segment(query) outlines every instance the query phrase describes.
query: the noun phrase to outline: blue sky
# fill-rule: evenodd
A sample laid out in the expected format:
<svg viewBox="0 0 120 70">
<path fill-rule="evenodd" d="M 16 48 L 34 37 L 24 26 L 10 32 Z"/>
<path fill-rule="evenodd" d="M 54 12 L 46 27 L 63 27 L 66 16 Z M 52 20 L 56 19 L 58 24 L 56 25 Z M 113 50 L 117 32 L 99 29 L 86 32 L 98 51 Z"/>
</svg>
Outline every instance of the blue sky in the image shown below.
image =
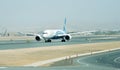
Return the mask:
<svg viewBox="0 0 120 70">
<path fill-rule="evenodd" d="M 38 32 L 47 29 L 62 29 L 63 27 L 64 19 L 66 16 L 67 20 L 67 30 L 70 31 L 80 31 L 99 30 L 116 30 L 120 29 L 120 0 L 0 0 L 0 27 L 3 28 L 3 27 L 8 29 L 8 31 L 13 32 Z"/>
</svg>

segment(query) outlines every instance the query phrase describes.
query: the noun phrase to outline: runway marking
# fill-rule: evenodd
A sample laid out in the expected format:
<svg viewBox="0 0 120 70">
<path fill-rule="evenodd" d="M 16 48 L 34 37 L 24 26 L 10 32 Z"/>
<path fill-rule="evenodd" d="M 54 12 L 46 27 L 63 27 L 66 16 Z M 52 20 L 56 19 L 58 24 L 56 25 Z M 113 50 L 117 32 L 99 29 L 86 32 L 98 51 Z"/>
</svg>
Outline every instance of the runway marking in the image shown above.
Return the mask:
<svg viewBox="0 0 120 70">
<path fill-rule="evenodd" d="M 116 63 L 120 63 L 120 57 L 118 57 L 114 59 L 115 64 Z"/>
<path fill-rule="evenodd" d="M 0 69 L 4 69 L 8 67 L 0 67 Z"/>
<path fill-rule="evenodd" d="M 81 62 L 80 63 L 80 59 L 76 61 L 80 64 L 82 64 L 88 66 L 89 66 L 89 64 Z"/>
</svg>

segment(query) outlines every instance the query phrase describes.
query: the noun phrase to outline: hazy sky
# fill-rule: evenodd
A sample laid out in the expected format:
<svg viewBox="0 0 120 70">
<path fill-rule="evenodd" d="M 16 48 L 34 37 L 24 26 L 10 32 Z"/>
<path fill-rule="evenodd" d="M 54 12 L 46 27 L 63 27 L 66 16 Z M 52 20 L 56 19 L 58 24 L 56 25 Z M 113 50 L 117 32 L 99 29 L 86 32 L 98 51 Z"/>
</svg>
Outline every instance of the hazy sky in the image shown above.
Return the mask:
<svg viewBox="0 0 120 70">
<path fill-rule="evenodd" d="M 45 29 L 62 29 L 63 27 L 64 19 L 66 16 L 67 20 L 67 29 L 68 31 L 72 31 L 97 30 L 113 30 L 120 29 L 120 0 L 0 0 L 0 28 L 1 30 L 6 28 L 11 32 L 22 32 L 27 31 L 31 32 L 35 31 L 41 31 Z"/>
</svg>

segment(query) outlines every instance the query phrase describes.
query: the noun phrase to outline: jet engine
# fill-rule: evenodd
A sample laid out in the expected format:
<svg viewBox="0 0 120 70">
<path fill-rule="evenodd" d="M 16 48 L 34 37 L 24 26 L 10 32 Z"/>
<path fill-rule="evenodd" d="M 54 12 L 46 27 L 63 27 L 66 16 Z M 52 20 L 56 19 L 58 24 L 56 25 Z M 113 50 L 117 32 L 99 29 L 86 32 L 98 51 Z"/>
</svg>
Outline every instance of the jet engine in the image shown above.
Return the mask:
<svg viewBox="0 0 120 70">
<path fill-rule="evenodd" d="M 42 39 L 40 35 L 36 35 L 35 40 L 37 41 L 41 41 L 41 39 Z"/>
<path fill-rule="evenodd" d="M 64 40 L 70 40 L 71 39 L 71 35 L 67 34 L 64 38 L 66 39 Z"/>
</svg>

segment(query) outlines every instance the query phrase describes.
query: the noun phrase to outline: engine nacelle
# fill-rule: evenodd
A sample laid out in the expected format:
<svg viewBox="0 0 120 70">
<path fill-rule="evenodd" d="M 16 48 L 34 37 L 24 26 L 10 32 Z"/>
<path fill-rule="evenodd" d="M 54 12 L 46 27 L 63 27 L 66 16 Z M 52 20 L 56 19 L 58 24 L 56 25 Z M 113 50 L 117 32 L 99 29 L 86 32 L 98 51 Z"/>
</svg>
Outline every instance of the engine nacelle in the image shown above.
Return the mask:
<svg viewBox="0 0 120 70">
<path fill-rule="evenodd" d="M 65 40 L 70 40 L 72 38 L 71 35 L 67 34 L 65 37 Z"/>
<path fill-rule="evenodd" d="M 40 35 L 36 35 L 35 40 L 37 41 L 41 41 L 41 36 Z"/>
</svg>

